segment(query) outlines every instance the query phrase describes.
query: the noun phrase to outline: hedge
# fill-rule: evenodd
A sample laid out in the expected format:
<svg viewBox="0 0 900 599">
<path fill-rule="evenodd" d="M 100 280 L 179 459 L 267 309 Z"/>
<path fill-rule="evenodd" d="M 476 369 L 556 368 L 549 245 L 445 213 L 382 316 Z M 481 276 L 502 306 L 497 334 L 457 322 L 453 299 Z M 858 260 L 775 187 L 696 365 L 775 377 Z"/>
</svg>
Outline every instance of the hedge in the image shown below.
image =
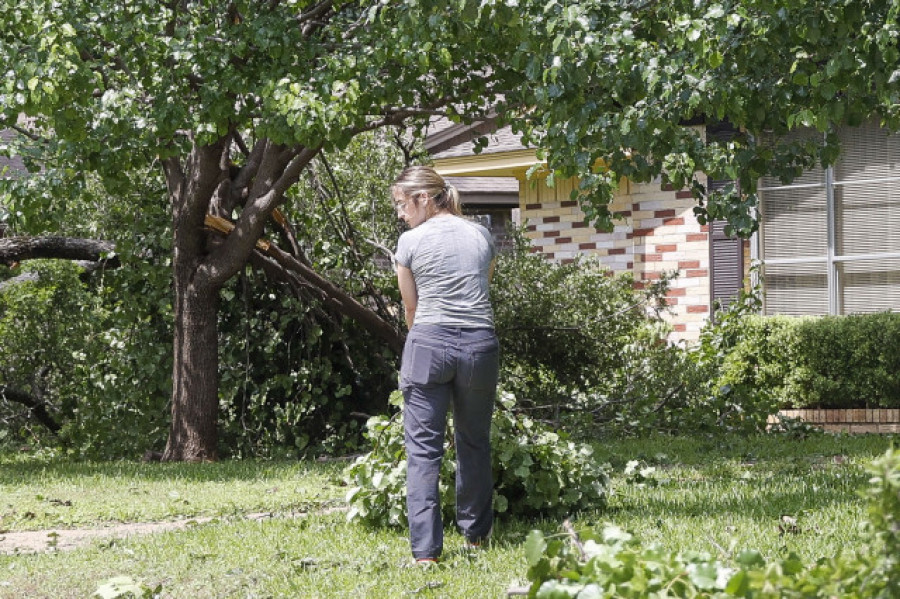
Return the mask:
<svg viewBox="0 0 900 599">
<path fill-rule="evenodd" d="M 739 338 L 726 354 L 719 370 L 719 386 L 747 386 L 771 393 L 774 401 L 782 408 L 900 408 L 900 314 L 885 312 L 874 314 L 818 317 L 750 316 L 745 318 Z"/>
</svg>

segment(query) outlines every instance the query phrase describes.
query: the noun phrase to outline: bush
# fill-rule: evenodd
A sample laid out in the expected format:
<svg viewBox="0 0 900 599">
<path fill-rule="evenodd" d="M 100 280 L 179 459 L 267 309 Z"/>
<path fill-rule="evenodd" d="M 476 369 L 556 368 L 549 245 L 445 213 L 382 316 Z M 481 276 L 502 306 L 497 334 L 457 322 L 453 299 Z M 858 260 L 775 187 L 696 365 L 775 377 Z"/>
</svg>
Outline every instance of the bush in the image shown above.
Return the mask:
<svg viewBox="0 0 900 599">
<path fill-rule="evenodd" d="M 493 506 L 498 516 L 563 516 L 582 510 L 605 508 L 609 483 L 605 468 L 595 462 L 590 446 L 573 443 L 565 433 L 550 431 L 531 419 L 512 412 L 514 400 L 507 394 L 497 403 L 492 422 L 492 460 L 495 484 Z M 381 526 L 406 526 L 406 463 L 401 409 L 392 418 L 372 417 L 367 424 L 367 435 L 373 444 L 372 452 L 358 458 L 344 473 L 344 479 L 349 487 L 347 498 L 350 508 L 348 519 Z M 451 523 L 454 517 L 455 455 L 452 440 L 452 422 L 451 418 L 439 482 L 444 520 Z M 402 396 L 398 390 L 392 396 L 392 404 L 402 406 Z"/>
<path fill-rule="evenodd" d="M 512 251 L 500 255 L 491 291 L 497 330 L 503 352 L 501 376 L 502 386 L 518 398 L 518 408 L 539 418 L 576 427 L 586 424 L 595 431 L 597 423 L 606 423 L 619 429 L 652 428 L 666 411 L 661 408 L 677 404 L 685 388 L 682 369 L 673 365 L 682 363 L 683 352 L 664 343 L 668 328 L 660 316 L 668 280 L 664 279 L 645 289 L 637 289 L 631 274 L 614 274 L 599 262 L 585 257 L 565 264 L 551 262 L 531 252 L 528 240 L 518 231 Z"/>
<path fill-rule="evenodd" d="M 797 330 L 796 372 L 790 379 L 790 394 L 783 399 L 796 407 L 843 408 L 862 407 L 900 408 L 900 313 L 879 313 L 861 315 L 829 316 L 801 321 Z"/>
<path fill-rule="evenodd" d="M 566 537 L 546 537 L 536 529 L 527 536 L 525 549 L 531 583 L 528 597 L 549 598 L 589 597 L 594 598 L 663 596 L 668 597 L 751 597 L 759 598 L 820 597 L 895 598 L 900 582 L 900 451 L 891 450 L 869 467 L 872 478 L 866 494 L 870 501 L 868 528 L 873 544 L 861 553 L 824 557 L 813 564 L 805 564 L 794 554 L 768 561 L 756 550 L 741 551 L 730 564 L 701 552 L 666 552 L 654 547 L 644 547 L 628 533 L 613 525 L 577 531 L 566 522 Z"/>
<path fill-rule="evenodd" d="M 694 356 L 710 373 L 710 394 L 722 403 L 731 402 L 734 411 L 763 424 L 765 416 L 785 407 L 818 408 L 900 407 L 900 314 L 886 313 L 860 315 L 812 317 L 760 316 L 744 313 L 731 315 L 706 328 Z"/>
</svg>

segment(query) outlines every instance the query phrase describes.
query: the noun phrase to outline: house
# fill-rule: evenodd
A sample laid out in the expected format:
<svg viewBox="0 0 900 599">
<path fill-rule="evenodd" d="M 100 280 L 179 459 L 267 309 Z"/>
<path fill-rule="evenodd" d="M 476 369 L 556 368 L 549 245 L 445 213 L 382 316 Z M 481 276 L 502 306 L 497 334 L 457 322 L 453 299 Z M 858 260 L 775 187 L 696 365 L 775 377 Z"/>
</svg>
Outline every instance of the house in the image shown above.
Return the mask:
<svg viewBox="0 0 900 599">
<path fill-rule="evenodd" d="M 843 153 L 833 168 L 812 170 L 788 186 L 767 179 L 760 183 L 760 231 L 749 240 L 725 237 L 723 221 L 700 225 L 693 213 L 695 203 L 690 191 L 667 188 L 656 182 L 639 184 L 623 179 L 610 208 L 621 217 L 611 232 L 600 231 L 587 224 L 577 203 L 570 200 L 573 181 L 558 182 L 551 189 L 541 180 L 527 181 L 526 171 L 539 162 L 534 150 L 523 146 L 508 128 L 495 130 L 489 120 L 469 124 L 440 123 L 431 130 L 425 143 L 439 172 L 454 181 L 500 177 L 518 184 L 518 214 L 507 219 L 524 225 L 534 250 L 555 261 L 570 261 L 578 255 L 593 255 L 615 272 L 632 272 L 639 287 L 659 279 L 664 273 L 677 272 L 667 296 L 673 341 L 694 342 L 717 306 L 730 300 L 744 287 L 752 260 L 760 260 L 765 314 L 842 314 L 900 309 L 900 135 L 890 135 L 874 124 L 840 130 Z M 726 135 L 728 131 L 697 124 L 707 138 Z M 487 134 L 489 145 L 476 155 L 473 140 Z M 471 191 L 479 188 L 470 180 L 465 188 Z M 723 182 L 707 181 L 713 187 Z"/>
</svg>

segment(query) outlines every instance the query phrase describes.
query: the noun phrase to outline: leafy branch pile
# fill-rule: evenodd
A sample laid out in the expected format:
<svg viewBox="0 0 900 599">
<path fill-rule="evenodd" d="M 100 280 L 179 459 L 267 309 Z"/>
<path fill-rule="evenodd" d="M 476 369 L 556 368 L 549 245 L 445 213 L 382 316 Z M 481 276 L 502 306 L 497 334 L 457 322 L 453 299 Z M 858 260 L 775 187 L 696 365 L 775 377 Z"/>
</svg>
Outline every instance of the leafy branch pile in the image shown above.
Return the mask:
<svg viewBox="0 0 900 599">
<path fill-rule="evenodd" d="M 890 450 L 870 466 L 870 484 L 865 494 L 870 501 L 868 529 L 872 541 L 864 552 L 823 558 L 806 565 L 795 553 L 783 558 L 767 560 L 757 551 L 746 550 L 727 560 L 701 552 L 668 553 L 652 546 L 644 547 L 628 533 L 613 525 L 577 531 L 566 521 L 564 534 L 548 537 L 535 529 L 526 540 L 526 555 L 529 567 L 528 577 L 532 582 L 528 596 L 544 599 L 572 598 L 685 597 L 752 597 L 756 598 L 823 597 L 894 598 L 900 585 L 900 450 Z"/>
<path fill-rule="evenodd" d="M 494 509 L 499 515 L 520 516 L 542 515 L 559 517 L 581 510 L 604 508 L 610 481 L 604 466 L 597 464 L 590 447 L 571 442 L 565 433 L 553 432 L 531 419 L 513 412 L 514 399 L 508 395 L 501 398 L 494 413 L 492 425 L 492 458 L 495 484 Z M 367 422 L 367 436 L 373 444 L 372 452 L 358 458 L 344 473 L 344 479 L 349 487 L 347 498 L 350 508 L 348 519 L 375 525 L 406 526 L 406 458 L 403 443 L 402 411 L 391 418 L 373 417 Z M 448 428 L 448 438 L 439 482 L 445 521 L 452 521 L 454 512 L 455 462 L 451 422 Z M 399 407 L 403 401 L 400 392 L 395 392 L 390 400 Z"/>
</svg>

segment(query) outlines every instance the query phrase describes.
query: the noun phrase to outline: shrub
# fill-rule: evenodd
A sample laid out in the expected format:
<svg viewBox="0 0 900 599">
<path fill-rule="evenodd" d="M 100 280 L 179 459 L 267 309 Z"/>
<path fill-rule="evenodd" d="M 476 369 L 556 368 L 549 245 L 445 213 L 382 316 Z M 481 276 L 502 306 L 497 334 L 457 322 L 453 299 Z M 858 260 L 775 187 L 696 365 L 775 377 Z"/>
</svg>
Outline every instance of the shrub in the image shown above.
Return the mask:
<svg viewBox="0 0 900 599">
<path fill-rule="evenodd" d="M 893 408 L 900 407 L 900 313 L 879 313 L 842 316 L 827 316 L 802 321 L 797 328 L 796 372 L 790 380 L 792 395 L 785 396 L 784 400 L 795 406 L 831 408 L 844 407 L 874 407 Z"/>
<path fill-rule="evenodd" d="M 747 311 L 728 313 L 716 323 L 706 328 L 693 355 L 700 366 L 709 372 L 711 402 L 719 402 L 723 408 L 763 425 L 766 416 L 784 407 L 821 408 L 900 407 L 900 314 L 888 313 L 857 315 L 812 317 L 758 316 Z"/>
<path fill-rule="evenodd" d="M 594 429 L 599 421 L 629 431 L 634 425 L 643 426 L 649 416 L 656 413 L 685 388 L 680 369 L 667 367 L 679 362 L 681 351 L 666 345 L 664 338 L 669 329 L 660 317 L 668 279 L 639 290 L 630 274 L 614 274 L 598 261 L 584 257 L 565 264 L 551 262 L 530 251 L 528 240 L 517 231 L 513 249 L 499 257 L 491 292 L 497 330 L 503 352 L 501 377 L 502 385 L 519 399 L 518 409 L 527 411 L 535 417 L 576 426 L 586 423 Z"/>
<path fill-rule="evenodd" d="M 606 503 L 609 481 L 605 468 L 595 462 L 590 446 L 577 444 L 570 440 L 566 434 L 548 430 L 530 418 L 518 415 L 512 410 L 514 401 L 510 395 L 504 395 L 498 403 L 492 421 L 492 461 L 495 481 L 494 510 L 499 516 L 562 516 L 582 510 L 603 508 Z M 403 443 L 402 409 L 391 417 L 372 417 L 367 424 L 367 436 L 374 446 L 369 453 L 358 458 L 344 473 L 344 479 L 349 487 L 347 498 L 350 508 L 348 519 L 383 526 L 406 526 L 406 461 Z M 440 487 L 444 519 L 450 523 L 454 517 L 455 455 L 452 440 L 452 422 L 451 418 L 440 477 Z M 399 391 L 392 394 L 392 404 L 402 405 L 402 396 Z"/>
<path fill-rule="evenodd" d="M 729 563 L 702 552 L 665 552 L 653 546 L 644 547 L 628 533 L 613 525 L 576 531 L 567 521 L 564 536 L 547 537 L 536 529 L 527 536 L 525 548 L 531 597 L 546 598 L 590 597 L 594 598 L 663 596 L 668 597 L 741 597 L 770 598 L 795 597 L 837 597 L 884 598 L 895 597 L 900 582 L 900 451 L 890 450 L 870 466 L 872 477 L 866 494 L 870 501 L 868 529 L 874 544 L 859 553 L 821 558 L 813 564 L 805 564 L 794 554 L 768 561 L 756 550 L 743 550 Z"/>
</svg>

